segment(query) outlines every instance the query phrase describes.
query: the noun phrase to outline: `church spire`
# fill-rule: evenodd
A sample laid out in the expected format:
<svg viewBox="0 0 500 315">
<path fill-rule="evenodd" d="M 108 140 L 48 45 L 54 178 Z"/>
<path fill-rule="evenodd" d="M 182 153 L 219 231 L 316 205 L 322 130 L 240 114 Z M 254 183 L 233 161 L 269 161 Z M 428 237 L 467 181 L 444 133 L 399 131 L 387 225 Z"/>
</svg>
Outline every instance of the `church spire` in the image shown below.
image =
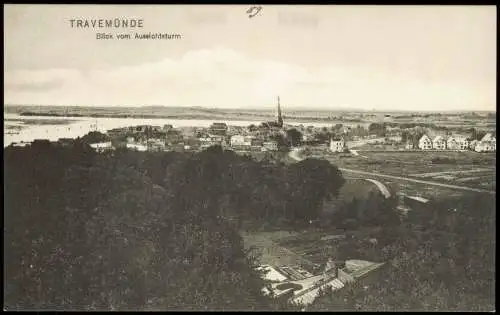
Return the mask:
<svg viewBox="0 0 500 315">
<path fill-rule="evenodd" d="M 278 116 L 277 119 L 278 124 L 281 128 L 283 125 L 283 120 L 281 111 L 280 102 L 280 98 L 278 95 L 277 100 L 278 102 L 277 105 Z"/>
</svg>

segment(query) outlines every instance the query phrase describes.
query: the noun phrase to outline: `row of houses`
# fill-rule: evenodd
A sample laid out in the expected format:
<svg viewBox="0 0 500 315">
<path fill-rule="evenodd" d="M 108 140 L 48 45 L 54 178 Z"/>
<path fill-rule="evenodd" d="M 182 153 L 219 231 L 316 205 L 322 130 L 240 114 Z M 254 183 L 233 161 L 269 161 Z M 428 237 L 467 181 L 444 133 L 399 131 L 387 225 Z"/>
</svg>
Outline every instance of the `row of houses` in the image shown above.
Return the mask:
<svg viewBox="0 0 500 315">
<path fill-rule="evenodd" d="M 230 139 L 230 144 L 233 149 L 246 150 L 250 150 L 253 148 L 257 148 L 263 151 L 278 151 L 278 143 L 275 141 L 265 141 L 254 136 L 233 135 Z"/>
<path fill-rule="evenodd" d="M 442 136 L 437 136 L 432 139 L 427 135 L 423 135 L 418 142 L 418 148 L 422 150 L 473 150 L 477 152 L 492 152 L 496 151 L 496 137 L 489 133 L 480 140 L 474 140 L 470 141 L 467 137 L 463 136 L 451 136 L 446 138 Z M 406 149 L 413 149 L 413 145 L 411 143 L 406 145 Z"/>
<path fill-rule="evenodd" d="M 225 147 L 229 145 L 231 149 L 235 150 L 244 151 L 278 151 L 278 143 L 275 141 L 265 141 L 258 137 L 250 135 L 233 135 L 228 139 L 223 136 L 210 134 L 202 136 L 198 139 L 200 143 L 200 149 L 204 149 L 215 145 L 219 145 Z"/>
</svg>

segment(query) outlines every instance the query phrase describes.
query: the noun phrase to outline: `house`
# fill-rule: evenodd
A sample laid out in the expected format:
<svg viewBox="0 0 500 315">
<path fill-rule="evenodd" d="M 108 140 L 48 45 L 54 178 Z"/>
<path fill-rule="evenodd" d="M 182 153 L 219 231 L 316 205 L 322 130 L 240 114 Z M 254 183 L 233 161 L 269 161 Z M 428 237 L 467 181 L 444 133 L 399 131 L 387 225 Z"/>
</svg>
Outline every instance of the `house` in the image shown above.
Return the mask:
<svg viewBox="0 0 500 315">
<path fill-rule="evenodd" d="M 16 147 L 28 147 L 32 144 L 29 142 L 25 142 L 21 141 L 20 143 L 13 142 L 11 145 L 11 146 Z"/>
<path fill-rule="evenodd" d="M 469 148 L 469 142 L 466 137 L 462 136 L 456 136 L 456 135 L 448 138 L 446 142 L 446 148 L 452 150 L 465 150 Z"/>
<path fill-rule="evenodd" d="M 94 149 L 94 150 L 98 152 L 102 152 L 114 149 L 112 145 L 111 141 L 107 141 L 109 142 L 103 142 L 90 144 L 90 147 Z"/>
<path fill-rule="evenodd" d="M 492 141 L 479 141 L 475 147 L 474 151 L 475 150 L 477 152 L 492 152 L 496 151 L 496 142 Z"/>
<path fill-rule="evenodd" d="M 223 136 L 215 135 L 206 135 L 204 136 L 199 138 L 201 150 L 215 145 L 220 145 L 222 146 L 224 142 L 224 138 Z"/>
<path fill-rule="evenodd" d="M 278 143 L 275 141 L 266 141 L 268 142 L 264 142 L 262 146 L 263 151 L 278 151 Z"/>
<path fill-rule="evenodd" d="M 477 152 L 495 152 L 496 150 L 496 137 L 491 133 L 487 133 L 476 145 L 474 149 Z"/>
<path fill-rule="evenodd" d="M 419 139 L 418 144 L 418 148 L 422 150 L 428 150 L 432 149 L 432 144 L 433 144 L 431 140 L 427 135 L 424 135 Z"/>
<path fill-rule="evenodd" d="M 230 145 L 233 149 L 240 150 L 250 150 L 253 145 L 255 138 L 254 136 L 235 135 L 230 138 Z"/>
<path fill-rule="evenodd" d="M 343 137 L 339 137 L 341 138 L 332 138 L 330 141 L 330 151 L 333 152 L 344 152 L 344 151 L 346 148 L 345 141 Z"/>
<path fill-rule="evenodd" d="M 230 138 L 230 144 L 232 147 L 237 146 L 251 146 L 252 142 L 252 140 L 256 137 L 250 136 L 239 135 L 235 135 Z"/>
<path fill-rule="evenodd" d="M 393 134 L 395 135 L 390 135 L 386 137 L 389 142 L 393 142 L 400 143 L 402 140 L 402 136 L 401 134 L 397 135 L 399 134 Z"/>
<path fill-rule="evenodd" d="M 137 151 L 147 151 L 148 149 L 148 147 L 144 145 L 140 144 L 132 143 L 127 143 L 126 146 L 127 149 L 129 149 Z"/>
<path fill-rule="evenodd" d="M 433 149 L 438 150 L 445 150 L 446 148 L 446 143 L 445 139 L 441 136 L 437 136 L 433 139 L 432 144 Z"/>
<path fill-rule="evenodd" d="M 138 125 L 140 126 L 135 126 L 129 127 L 129 132 L 136 133 L 145 133 L 148 129 L 149 126 L 145 125 Z"/>
</svg>

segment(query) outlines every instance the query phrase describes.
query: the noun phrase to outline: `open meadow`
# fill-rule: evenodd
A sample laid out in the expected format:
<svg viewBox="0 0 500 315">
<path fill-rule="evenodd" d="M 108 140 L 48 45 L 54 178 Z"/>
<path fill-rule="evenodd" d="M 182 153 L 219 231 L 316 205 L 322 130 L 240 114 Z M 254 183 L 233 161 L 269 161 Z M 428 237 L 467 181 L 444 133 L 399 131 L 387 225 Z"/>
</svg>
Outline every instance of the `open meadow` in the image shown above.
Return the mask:
<svg viewBox="0 0 500 315">
<path fill-rule="evenodd" d="M 325 158 L 341 168 L 351 169 L 382 174 L 412 178 L 436 182 L 490 190 L 495 190 L 496 186 L 496 153 L 480 153 L 468 151 L 460 152 L 421 151 L 401 152 L 371 152 L 359 151 L 359 156 L 353 156 L 347 153 L 333 154 L 326 155 Z"/>
</svg>

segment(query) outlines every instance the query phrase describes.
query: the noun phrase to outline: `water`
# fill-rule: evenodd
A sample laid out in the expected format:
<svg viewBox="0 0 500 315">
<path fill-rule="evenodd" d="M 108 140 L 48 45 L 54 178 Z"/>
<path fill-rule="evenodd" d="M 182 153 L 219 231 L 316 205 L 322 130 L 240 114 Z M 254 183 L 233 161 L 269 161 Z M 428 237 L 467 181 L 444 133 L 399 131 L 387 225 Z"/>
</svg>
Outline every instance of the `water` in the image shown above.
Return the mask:
<svg viewBox="0 0 500 315">
<path fill-rule="evenodd" d="M 20 121 L 4 121 L 4 147 L 16 142 L 29 142 L 38 139 L 46 139 L 54 142 L 60 138 L 75 138 L 83 136 L 91 131 L 98 130 L 96 131 L 105 132 L 110 129 L 139 125 L 153 125 L 162 126 L 166 124 L 171 124 L 174 128 L 189 127 L 208 127 L 214 122 L 224 122 L 231 126 L 249 126 L 250 124 L 259 125 L 259 121 L 219 120 L 181 119 L 165 119 L 161 118 L 155 119 L 129 118 L 102 118 L 80 117 L 33 116 L 22 116 L 15 114 L 4 114 L 4 119 L 15 119 Z M 287 122 L 288 124 L 321 127 L 329 127 L 335 124 L 322 122 Z M 18 123 L 24 120 L 44 120 L 44 125 L 39 125 L 33 124 L 27 125 Z M 50 119 L 55 121 L 67 120 L 69 124 L 46 124 Z M 21 130 L 7 129 L 7 127 L 14 125 L 22 125 L 27 126 Z"/>
</svg>

